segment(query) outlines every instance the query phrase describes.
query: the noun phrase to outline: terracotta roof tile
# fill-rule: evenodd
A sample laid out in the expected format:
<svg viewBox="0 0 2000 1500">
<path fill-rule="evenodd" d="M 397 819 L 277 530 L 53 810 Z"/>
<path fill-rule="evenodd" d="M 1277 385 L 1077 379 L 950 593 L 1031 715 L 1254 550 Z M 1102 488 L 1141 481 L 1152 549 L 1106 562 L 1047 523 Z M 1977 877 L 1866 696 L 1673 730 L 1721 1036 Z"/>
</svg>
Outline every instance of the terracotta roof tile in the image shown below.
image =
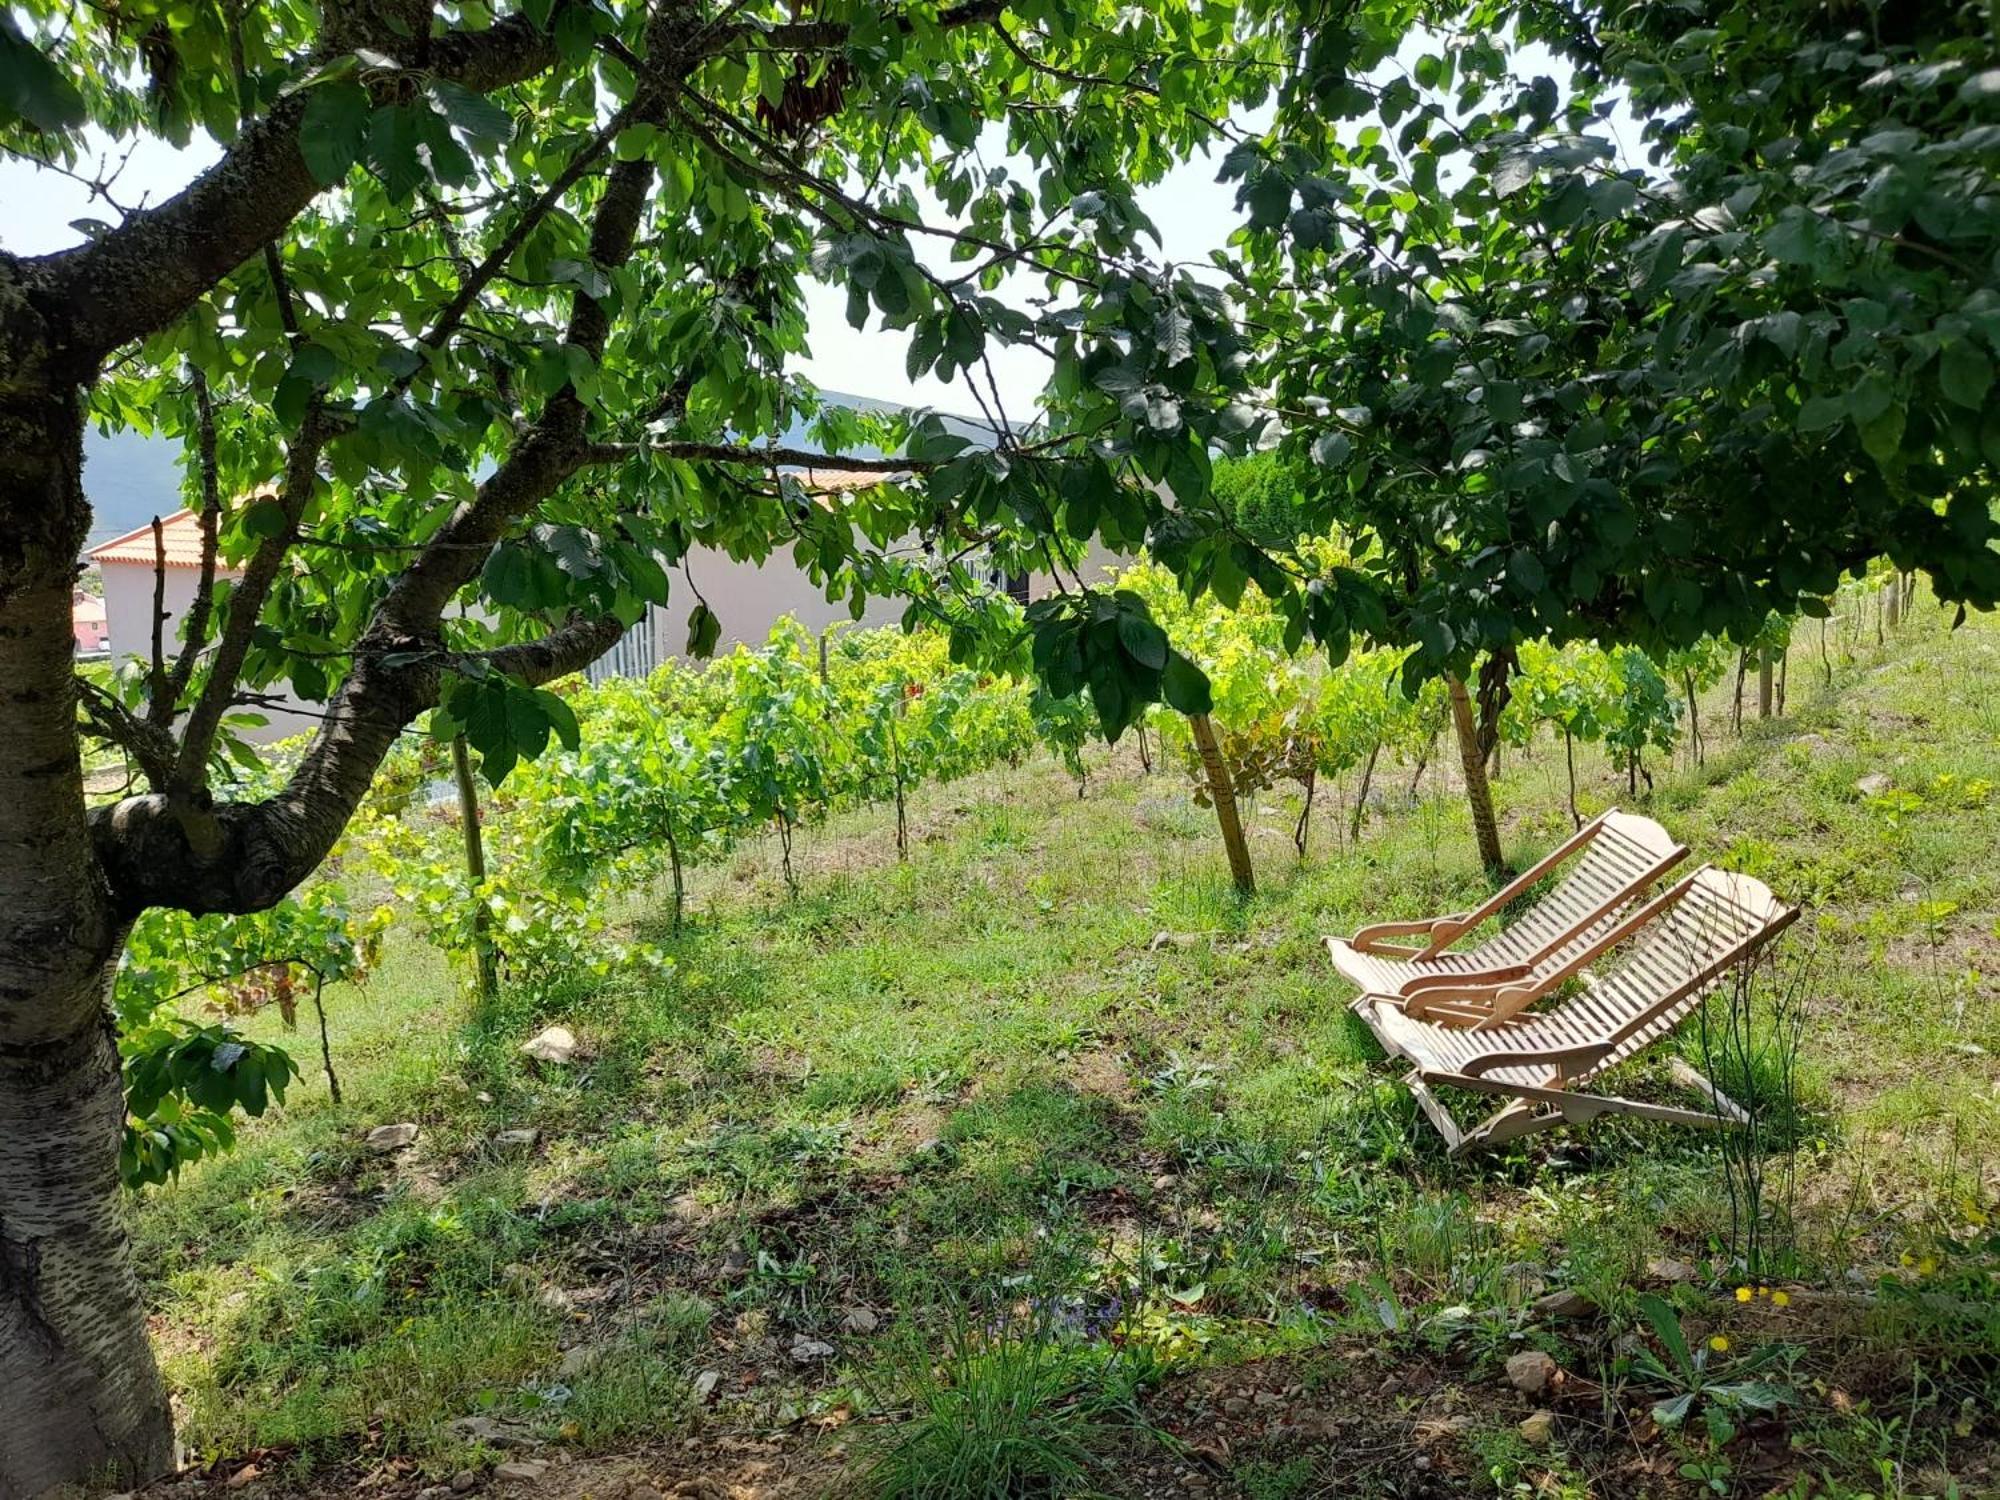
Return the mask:
<svg viewBox="0 0 2000 1500">
<path fill-rule="evenodd" d="M 168 567 L 198 568 L 200 564 L 201 533 L 198 519 L 192 510 L 184 509 L 161 520 L 161 551 Z M 151 522 L 144 526 L 92 548 L 86 554 L 88 560 L 99 563 L 135 563 L 153 567 L 157 555 Z"/>
</svg>

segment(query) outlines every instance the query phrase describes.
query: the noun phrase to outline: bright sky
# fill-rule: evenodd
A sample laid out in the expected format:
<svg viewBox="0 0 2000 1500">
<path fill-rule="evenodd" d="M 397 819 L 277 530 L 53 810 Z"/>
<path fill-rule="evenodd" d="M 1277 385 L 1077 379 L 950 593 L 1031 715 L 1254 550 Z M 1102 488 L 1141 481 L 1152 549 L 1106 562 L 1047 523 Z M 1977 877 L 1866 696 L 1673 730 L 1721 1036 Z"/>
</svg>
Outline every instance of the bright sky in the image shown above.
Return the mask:
<svg viewBox="0 0 2000 1500">
<path fill-rule="evenodd" d="M 822 388 L 973 415 L 978 411 L 963 387 L 947 388 L 929 376 L 912 383 L 905 374 L 906 335 L 875 326 L 857 332 L 845 320 L 846 293 L 813 283 L 808 296 L 810 356 L 798 362 L 797 370 Z M 14 158 L 0 157 L 0 246 L 19 254 L 45 253 L 72 245 L 84 238 L 72 221 L 92 218 L 116 223 L 118 215 L 101 203 L 91 204 L 86 185 Z M 1235 187 L 1214 181 L 1218 158 L 1188 161 L 1138 198 L 1161 233 L 1163 258 L 1179 262 L 1205 261 L 1241 220 L 1234 204 Z M 217 148 L 204 136 L 183 152 L 149 138 L 133 149 L 111 192 L 122 206 L 156 203 L 170 196 L 218 156 Z M 1046 376 L 1046 362 L 1032 349 L 994 345 L 990 360 L 1009 419 L 1018 424 L 1029 420 Z M 1562 66 L 1544 54 L 1523 56 L 1523 71 L 1562 74 Z M 1040 291 L 1038 278 L 1015 276 L 1000 295 L 1016 298 Z M 1628 152 L 1637 139 L 1636 128 L 1622 113 L 1612 121 Z M 948 264 L 939 241 L 921 243 L 918 252 L 942 268 Z M 1404 49 L 1412 61 L 1423 45 L 1419 37 Z"/>
<path fill-rule="evenodd" d="M 811 355 L 799 363 L 799 372 L 820 386 L 885 400 L 973 413 L 973 405 L 963 390 L 950 390 L 928 376 L 914 384 L 905 375 L 906 334 L 870 327 L 857 332 L 846 320 L 846 292 L 815 283 L 808 292 Z M 47 253 L 79 243 L 84 237 L 72 221 L 92 219 L 116 224 L 120 216 L 101 202 L 92 203 L 86 185 L 18 159 L 0 158 L 0 247 L 19 254 Z M 1159 227 L 1168 258 L 1199 261 L 1220 244 L 1237 221 L 1233 187 L 1215 183 L 1216 164 L 1196 159 L 1141 195 L 1142 206 Z M 157 203 L 176 192 L 218 156 L 215 144 L 202 137 L 183 152 L 150 138 L 137 147 L 110 191 L 122 206 Z M 1035 351 L 995 346 L 993 363 L 1003 402 L 1015 422 L 1025 421 L 1045 380 L 1046 363 Z M 920 252 L 943 268 L 946 257 L 926 245 Z M 1014 278 L 1021 293 L 1035 288 L 1032 278 Z"/>
</svg>

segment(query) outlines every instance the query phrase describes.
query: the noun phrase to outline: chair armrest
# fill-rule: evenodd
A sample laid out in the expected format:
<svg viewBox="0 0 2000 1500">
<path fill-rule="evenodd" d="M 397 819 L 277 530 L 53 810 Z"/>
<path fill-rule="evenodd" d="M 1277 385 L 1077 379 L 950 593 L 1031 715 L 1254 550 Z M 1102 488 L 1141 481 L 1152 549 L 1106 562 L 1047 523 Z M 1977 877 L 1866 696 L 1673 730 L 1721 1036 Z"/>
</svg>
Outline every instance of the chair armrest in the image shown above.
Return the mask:
<svg viewBox="0 0 2000 1500">
<path fill-rule="evenodd" d="M 1348 941 L 1348 946 L 1356 951 L 1400 957 L 1408 957 L 1420 952 L 1432 952 L 1447 945 L 1470 927 L 1466 913 L 1453 913 L 1431 918 L 1373 923 L 1358 929 Z M 1424 936 L 1430 941 L 1422 948 L 1382 943 L 1381 939 L 1398 936 Z"/>
<path fill-rule="evenodd" d="M 1398 996 L 1409 997 L 1428 990 L 1464 987 L 1490 987 L 1519 981 L 1529 974 L 1532 966 L 1524 964 L 1511 964 L 1485 969 L 1415 975 L 1402 983 L 1397 992 Z"/>
<path fill-rule="evenodd" d="M 1412 1018 L 1433 1020 L 1436 1025 L 1473 1024 L 1481 1027 L 1508 1019 L 1539 997 L 1545 987 L 1532 983 L 1515 983 L 1434 985 L 1403 995 L 1403 1011 Z M 1451 1006 L 1451 1013 L 1432 1016 L 1430 1011 L 1439 1006 Z M 1477 1019 L 1465 1018 L 1462 1007 L 1477 1011 Z"/>
<path fill-rule="evenodd" d="M 1599 1060 L 1613 1050 L 1614 1043 L 1604 1042 L 1558 1048 L 1498 1050 L 1468 1059 L 1458 1070 L 1461 1075 L 1475 1079 L 1482 1078 L 1491 1070 L 1502 1067 L 1544 1065 L 1555 1068 L 1565 1079 L 1572 1075 L 1571 1063 L 1586 1066 Z"/>
</svg>

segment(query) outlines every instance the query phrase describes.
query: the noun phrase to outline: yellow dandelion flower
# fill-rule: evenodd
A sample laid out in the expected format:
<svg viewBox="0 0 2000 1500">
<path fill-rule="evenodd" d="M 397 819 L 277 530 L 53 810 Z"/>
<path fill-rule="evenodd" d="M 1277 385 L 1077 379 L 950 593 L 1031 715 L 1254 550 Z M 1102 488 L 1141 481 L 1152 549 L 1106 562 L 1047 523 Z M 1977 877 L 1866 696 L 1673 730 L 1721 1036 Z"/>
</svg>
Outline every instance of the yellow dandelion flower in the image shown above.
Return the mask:
<svg viewBox="0 0 2000 1500">
<path fill-rule="evenodd" d="M 1726 1352 L 1730 1346 L 1730 1342 L 1726 1336 L 1718 1334 L 1711 1337 L 1708 1342 L 1711 1349 L 1717 1352 Z"/>
<path fill-rule="evenodd" d="M 1906 1251 L 1901 1253 L 1899 1259 L 1901 1265 L 1907 1268 L 1916 1265 L 1916 1259 L 1910 1252 Z"/>
<path fill-rule="evenodd" d="M 1762 1298 L 1768 1298 L 1772 1295 L 1771 1290 L 1768 1286 L 1758 1286 L 1756 1293 L 1757 1297 Z"/>
<path fill-rule="evenodd" d="M 1782 1308 L 1788 1306 L 1791 1300 L 1788 1293 L 1783 1290 L 1775 1290 L 1770 1297 L 1774 1306 Z"/>
<path fill-rule="evenodd" d="M 1752 1300 L 1753 1292 L 1749 1286 L 1739 1286 L 1735 1292 L 1735 1298 L 1740 1303 L 1747 1303 Z"/>
<path fill-rule="evenodd" d="M 1916 1268 L 1920 1276 L 1931 1276 L 1938 1270 L 1938 1260 L 1933 1256 L 1927 1255 L 1918 1260 Z"/>
</svg>

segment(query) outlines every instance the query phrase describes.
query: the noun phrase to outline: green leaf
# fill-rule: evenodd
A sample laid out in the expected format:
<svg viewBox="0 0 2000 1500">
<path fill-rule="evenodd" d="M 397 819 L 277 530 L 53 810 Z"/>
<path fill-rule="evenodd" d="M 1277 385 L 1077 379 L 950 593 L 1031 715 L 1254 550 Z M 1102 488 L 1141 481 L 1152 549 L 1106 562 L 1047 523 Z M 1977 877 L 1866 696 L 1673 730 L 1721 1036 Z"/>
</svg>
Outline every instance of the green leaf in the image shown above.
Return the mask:
<svg viewBox="0 0 2000 1500">
<path fill-rule="evenodd" d="M 1987 354 L 1974 343 L 1961 339 L 1946 346 L 1941 353 L 1939 372 L 1940 385 L 1947 398 L 1968 409 L 1982 410 L 1993 383 L 1993 366 Z"/>
<path fill-rule="evenodd" d="M 1161 689 L 1166 702 L 1177 711 L 1189 715 L 1207 714 L 1213 709 L 1212 689 L 1205 673 L 1185 656 L 1176 651 L 1170 651 L 1161 678 Z"/>
<path fill-rule="evenodd" d="M 80 128 L 87 118 L 83 97 L 50 56 L 46 55 L 23 34 L 10 11 L 0 10 L 0 129 L 19 119 L 36 132 L 54 134 Z"/>
<path fill-rule="evenodd" d="M 1818 432 L 1837 426 L 1846 419 L 1848 412 L 1848 399 L 1845 393 L 1816 395 L 1806 399 L 1801 408 L 1797 425 L 1801 432 Z"/>
<path fill-rule="evenodd" d="M 243 511 L 240 522 L 241 529 L 246 536 L 259 540 L 269 539 L 279 535 L 287 528 L 284 508 L 278 499 L 268 496 L 256 500 Z"/>
<path fill-rule="evenodd" d="M 1653 1406 L 1651 1416 L 1655 1423 L 1662 1428 L 1676 1428 L 1682 1424 L 1692 1409 L 1695 1399 L 1695 1392 L 1686 1392 L 1674 1397 L 1660 1401 Z"/>
<path fill-rule="evenodd" d="M 1693 1378 L 1696 1372 L 1678 1315 L 1671 1306 L 1655 1293 L 1645 1293 L 1638 1298 L 1638 1306 L 1671 1359 L 1676 1370 L 1686 1378 Z"/>
<path fill-rule="evenodd" d="M 698 603 L 689 614 L 687 642 L 687 654 L 694 659 L 705 659 L 711 656 L 719 640 L 721 622 L 706 603 Z"/>
<path fill-rule="evenodd" d="M 1353 449 L 1353 443 L 1348 434 L 1338 431 L 1331 431 L 1317 436 L 1311 446 L 1311 455 L 1314 462 L 1324 467 L 1339 468 L 1345 464 Z"/>
<path fill-rule="evenodd" d="M 414 103 L 398 103 L 378 107 L 370 120 L 367 148 L 369 164 L 381 181 L 392 203 L 404 204 L 429 177 L 429 172 L 418 151 L 423 141 L 423 115 L 428 113 L 428 106 Z"/>
<path fill-rule="evenodd" d="M 1144 605 L 1137 608 L 1120 610 L 1117 620 L 1120 643 L 1126 655 L 1142 666 L 1157 671 L 1166 667 L 1169 653 L 1167 636 L 1160 626 L 1142 612 Z"/>
<path fill-rule="evenodd" d="M 537 701 L 558 739 L 566 750 L 576 751 L 580 744 L 580 728 L 575 713 L 567 701 L 558 694 L 545 690 L 537 690 Z"/>
<path fill-rule="evenodd" d="M 371 103 L 367 90 L 351 79 L 331 79 L 309 88 L 299 133 L 299 149 L 315 179 L 323 186 L 337 185 L 362 158 L 369 134 Z"/>
<path fill-rule="evenodd" d="M 458 131 L 472 141 L 488 148 L 504 144 L 513 133 L 514 121 L 509 111 L 499 103 L 449 80 L 439 78 L 432 82 L 432 92 L 443 114 Z"/>
</svg>

